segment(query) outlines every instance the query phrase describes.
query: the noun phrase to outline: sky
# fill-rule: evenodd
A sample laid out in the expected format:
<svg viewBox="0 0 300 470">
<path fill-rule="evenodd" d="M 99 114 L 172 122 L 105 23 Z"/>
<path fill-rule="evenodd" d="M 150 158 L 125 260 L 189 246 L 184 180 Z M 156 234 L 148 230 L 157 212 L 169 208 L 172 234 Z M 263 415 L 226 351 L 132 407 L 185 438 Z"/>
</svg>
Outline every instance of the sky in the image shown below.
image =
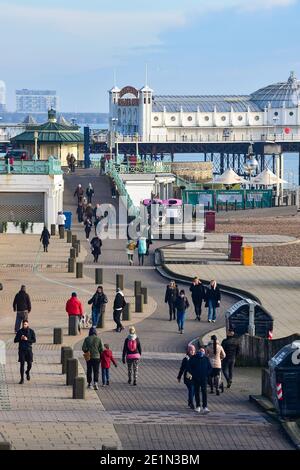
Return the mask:
<svg viewBox="0 0 300 470">
<path fill-rule="evenodd" d="M 60 98 L 60 110 L 78 112 L 108 112 L 108 91 L 114 84 L 114 74 L 118 86 L 132 85 L 138 88 L 145 84 L 147 64 L 149 84 L 156 94 L 248 94 L 263 86 L 287 79 L 292 69 L 300 79 L 300 0 L 152 0 L 108 1 L 102 0 L 0 0 L 0 14 L 2 58 L 0 68 L 0 80 L 5 80 L 7 91 L 7 106 L 12 112 L 15 108 L 15 90 L 21 88 L 55 89 Z"/>
</svg>

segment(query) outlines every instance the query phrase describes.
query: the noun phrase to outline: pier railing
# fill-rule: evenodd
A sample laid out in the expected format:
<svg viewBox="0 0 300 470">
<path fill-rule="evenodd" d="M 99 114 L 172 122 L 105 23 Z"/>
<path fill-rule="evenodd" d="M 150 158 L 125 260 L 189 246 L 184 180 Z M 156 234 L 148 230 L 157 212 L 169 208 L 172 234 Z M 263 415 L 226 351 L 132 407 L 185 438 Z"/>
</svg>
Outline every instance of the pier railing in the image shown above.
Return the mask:
<svg viewBox="0 0 300 470">
<path fill-rule="evenodd" d="M 146 174 L 167 173 L 171 173 L 171 163 L 161 162 L 149 162 L 140 161 L 136 162 L 131 162 L 119 164 L 114 165 L 117 172 L 121 174 L 132 174 L 139 173 Z"/>
<path fill-rule="evenodd" d="M 131 215 L 135 217 L 139 216 L 139 209 L 134 205 L 132 200 L 127 190 L 123 180 L 120 176 L 119 172 L 118 172 L 115 164 L 111 161 L 106 161 L 105 168 L 105 173 L 109 175 L 114 181 L 118 190 L 119 195 L 127 199 L 127 208 Z"/>
<path fill-rule="evenodd" d="M 32 161 L 20 160 L 22 161 L 16 161 L 12 164 L 6 163 L 5 160 L 0 160 L 0 174 L 7 174 L 30 175 L 35 174 L 44 175 L 62 175 L 61 165 L 60 161 L 54 157 L 50 157 L 47 161 L 40 160 Z"/>
</svg>

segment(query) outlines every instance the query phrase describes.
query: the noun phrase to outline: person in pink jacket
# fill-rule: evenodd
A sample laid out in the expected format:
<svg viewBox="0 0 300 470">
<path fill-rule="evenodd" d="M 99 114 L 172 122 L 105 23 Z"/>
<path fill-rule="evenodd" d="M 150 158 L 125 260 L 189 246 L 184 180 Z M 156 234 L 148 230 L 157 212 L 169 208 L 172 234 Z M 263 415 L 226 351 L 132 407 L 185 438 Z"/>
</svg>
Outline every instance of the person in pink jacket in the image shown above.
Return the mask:
<svg viewBox="0 0 300 470">
<path fill-rule="evenodd" d="M 211 340 L 208 344 L 206 349 L 206 353 L 210 361 L 211 366 L 212 370 L 211 374 L 209 378 L 209 384 L 211 388 L 211 392 L 209 393 L 214 393 L 214 386 L 216 390 L 216 395 L 220 395 L 220 385 L 223 393 L 224 389 L 223 383 L 221 387 L 221 379 L 222 361 L 226 356 L 225 352 L 223 348 L 217 339 L 216 335 L 212 335 Z"/>
</svg>

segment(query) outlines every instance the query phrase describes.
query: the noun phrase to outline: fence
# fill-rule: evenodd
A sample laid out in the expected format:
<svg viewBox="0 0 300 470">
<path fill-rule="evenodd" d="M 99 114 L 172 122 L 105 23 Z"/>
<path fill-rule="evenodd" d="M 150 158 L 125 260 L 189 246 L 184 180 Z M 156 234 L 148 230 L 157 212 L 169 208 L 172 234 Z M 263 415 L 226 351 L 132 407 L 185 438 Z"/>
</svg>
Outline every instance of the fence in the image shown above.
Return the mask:
<svg viewBox="0 0 300 470">
<path fill-rule="evenodd" d="M 33 161 L 22 160 L 20 161 L 16 161 L 12 164 L 6 163 L 4 160 L 0 162 L 0 174 L 19 174 L 23 175 L 30 174 L 55 174 L 59 175 L 62 174 L 61 165 L 60 161 L 53 157 L 49 157 L 48 161 L 37 160 Z"/>
<path fill-rule="evenodd" d="M 182 198 L 184 203 L 195 205 L 198 204 L 203 204 L 206 209 L 219 210 L 234 210 L 250 208 L 261 208 L 272 207 L 272 190 L 197 190 L 190 189 L 182 191 Z"/>
<path fill-rule="evenodd" d="M 115 182 L 119 195 L 125 197 L 127 201 L 127 207 L 128 211 L 130 210 L 131 215 L 135 217 L 138 217 L 139 213 L 139 209 L 135 206 L 134 205 L 132 200 L 130 196 L 127 191 L 126 187 L 115 166 L 113 162 L 111 161 L 106 161 L 105 168 L 105 173 L 109 175 Z"/>
</svg>

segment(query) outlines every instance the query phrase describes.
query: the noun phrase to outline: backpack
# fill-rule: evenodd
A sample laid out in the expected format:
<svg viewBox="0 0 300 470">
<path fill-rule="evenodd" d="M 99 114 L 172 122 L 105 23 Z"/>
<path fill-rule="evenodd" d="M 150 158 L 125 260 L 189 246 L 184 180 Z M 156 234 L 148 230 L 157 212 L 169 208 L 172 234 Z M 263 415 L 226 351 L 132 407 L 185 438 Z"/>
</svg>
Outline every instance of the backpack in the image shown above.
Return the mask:
<svg viewBox="0 0 300 470">
<path fill-rule="evenodd" d="M 128 340 L 127 347 L 130 352 L 133 353 L 136 351 L 137 347 L 137 340 L 135 339 L 133 340 Z"/>
</svg>

